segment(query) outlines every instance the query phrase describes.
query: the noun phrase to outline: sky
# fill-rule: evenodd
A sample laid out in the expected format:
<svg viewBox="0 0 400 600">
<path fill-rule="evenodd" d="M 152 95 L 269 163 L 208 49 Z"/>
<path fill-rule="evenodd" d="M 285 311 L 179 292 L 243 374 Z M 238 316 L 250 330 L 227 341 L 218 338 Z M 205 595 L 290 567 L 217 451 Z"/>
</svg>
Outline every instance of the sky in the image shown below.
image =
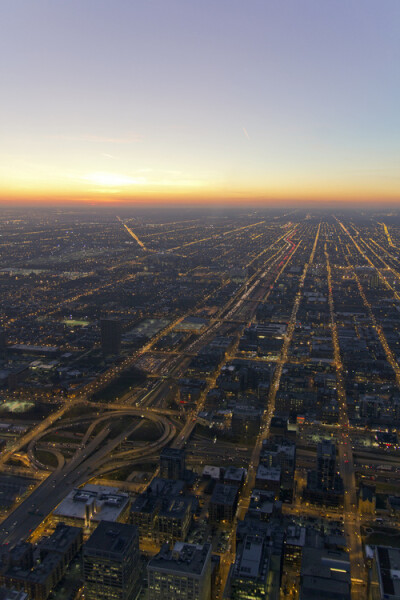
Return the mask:
<svg viewBox="0 0 400 600">
<path fill-rule="evenodd" d="M 97 203 L 205 202 L 260 203 L 324 201 L 375 203 L 400 201 L 400 0 L 0 0 L 0 75 L 1 97 L 0 128 L 0 202 L 49 202 L 70 201 Z"/>
</svg>

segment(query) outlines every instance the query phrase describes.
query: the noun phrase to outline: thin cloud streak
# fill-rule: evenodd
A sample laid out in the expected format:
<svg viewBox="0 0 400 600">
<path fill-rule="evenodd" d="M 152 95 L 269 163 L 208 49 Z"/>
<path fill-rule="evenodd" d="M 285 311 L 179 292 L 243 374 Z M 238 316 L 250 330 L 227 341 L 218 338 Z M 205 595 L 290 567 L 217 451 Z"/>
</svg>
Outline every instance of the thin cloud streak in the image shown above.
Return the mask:
<svg viewBox="0 0 400 600">
<path fill-rule="evenodd" d="M 242 130 L 245 136 L 249 141 L 250 139 L 250 137 L 245 127 L 242 127 Z"/>
<path fill-rule="evenodd" d="M 58 135 L 52 135 L 46 136 L 47 138 L 68 141 L 76 141 L 83 142 L 100 143 L 123 144 L 130 144 L 139 142 L 143 141 L 143 136 L 139 134 L 132 135 L 127 137 L 112 137 L 92 135 L 84 135 L 72 136 L 62 134 Z"/>
</svg>

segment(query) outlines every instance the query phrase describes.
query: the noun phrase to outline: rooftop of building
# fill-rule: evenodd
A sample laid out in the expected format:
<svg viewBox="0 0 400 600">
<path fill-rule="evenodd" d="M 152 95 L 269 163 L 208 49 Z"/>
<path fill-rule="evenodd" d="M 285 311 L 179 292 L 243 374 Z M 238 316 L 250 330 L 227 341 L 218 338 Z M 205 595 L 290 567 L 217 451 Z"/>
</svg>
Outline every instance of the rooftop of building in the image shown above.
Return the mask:
<svg viewBox="0 0 400 600">
<path fill-rule="evenodd" d="M 261 413 L 260 409 L 253 407 L 245 405 L 239 404 L 237 404 L 233 410 L 233 417 L 248 418 L 259 418 L 261 417 Z"/>
<path fill-rule="evenodd" d="M 155 477 L 151 482 L 148 487 L 146 491 L 147 493 L 156 495 L 157 496 L 176 496 L 182 493 L 185 487 L 184 481 L 180 480 L 176 480 L 163 478 L 159 477 Z"/>
<path fill-rule="evenodd" d="M 331 581 L 338 581 L 350 583 L 350 562 L 348 553 L 338 550 L 333 550 L 305 547 L 302 554 L 301 573 L 302 577 L 308 577 L 328 580 Z"/>
<path fill-rule="evenodd" d="M 306 542 L 306 537 L 307 531 L 305 527 L 301 527 L 295 524 L 287 526 L 286 535 L 286 544 L 288 545 L 299 546 L 303 547 Z"/>
<path fill-rule="evenodd" d="M 237 544 L 243 543 L 247 536 L 252 535 L 250 536 L 262 537 L 272 553 L 280 555 L 282 552 L 285 535 L 285 531 L 281 521 L 279 519 L 266 521 L 261 520 L 247 513 L 243 521 L 239 521 L 236 530 L 236 540 Z"/>
<path fill-rule="evenodd" d="M 145 513 L 152 514 L 159 506 L 161 502 L 160 497 L 152 494 L 148 494 L 144 492 L 134 499 L 131 506 L 131 512 L 138 513 Z"/>
<path fill-rule="evenodd" d="M 15 579 L 23 580 L 39 584 L 45 583 L 53 571 L 59 570 L 59 564 L 64 562 L 64 556 L 69 548 L 77 539 L 82 539 L 82 530 L 77 527 L 70 527 L 63 524 L 60 524 L 52 535 L 40 544 L 41 558 L 41 562 L 37 564 L 32 568 L 21 567 L 17 565 L 9 568 L 6 573 L 7 577 Z M 27 544 L 19 546 L 26 550 Z"/>
<path fill-rule="evenodd" d="M 137 528 L 133 525 L 108 521 L 101 521 L 84 546 L 84 554 L 90 554 L 93 552 L 97 553 L 102 552 L 112 554 L 118 557 L 123 557 L 127 550 L 138 537 Z"/>
<path fill-rule="evenodd" d="M 224 478 L 225 480 L 236 481 L 239 483 L 245 478 L 246 474 L 246 469 L 232 466 L 230 466 L 225 472 Z"/>
<path fill-rule="evenodd" d="M 279 441 L 269 440 L 265 440 L 263 444 L 262 451 L 263 454 L 268 453 L 281 453 L 285 454 L 289 458 L 294 458 L 296 451 L 296 446 L 294 442 L 285 438 Z"/>
<path fill-rule="evenodd" d="M 25 555 L 31 551 L 31 544 L 25 541 L 21 541 L 15 546 L 10 550 L 7 544 L 0 547 L 0 556 L 4 552 L 11 555 L 14 562 L 17 562 L 22 559 Z"/>
<path fill-rule="evenodd" d="M 319 442 L 317 448 L 318 456 L 323 456 L 329 458 L 335 459 L 336 455 L 336 450 L 335 446 L 331 441 L 327 440 L 322 440 L 324 441 Z"/>
<path fill-rule="evenodd" d="M 148 569 L 157 571 L 176 572 L 183 575 L 194 575 L 200 578 L 204 572 L 207 564 L 211 559 L 211 545 L 207 543 L 200 545 L 181 542 L 176 542 L 172 550 L 166 543 L 157 555 L 152 558 L 148 564 Z"/>
<path fill-rule="evenodd" d="M 87 513 L 87 507 L 91 507 L 91 518 L 96 521 L 103 520 L 107 520 L 111 521 L 116 520 L 121 513 L 130 502 L 129 495 L 121 492 L 117 488 L 88 484 L 81 488 L 77 488 L 70 492 L 62 502 L 58 505 L 53 514 L 58 517 L 73 518 L 85 520 Z"/>
<path fill-rule="evenodd" d="M 164 517 L 169 518 L 180 519 L 184 517 L 191 508 L 192 504 L 192 498 L 187 496 L 178 496 L 172 497 L 164 498 L 162 504 L 159 514 L 159 517 Z"/>
<path fill-rule="evenodd" d="M 243 543 L 239 546 L 236 559 L 233 570 L 233 576 L 236 577 L 253 579 L 265 579 L 268 571 L 269 557 L 263 536 L 259 535 L 247 535 L 245 538 Z"/>
<path fill-rule="evenodd" d="M 40 551 L 57 552 L 61 553 L 66 552 L 69 547 L 76 541 L 77 537 L 81 537 L 82 531 L 79 527 L 72 527 L 68 526 L 63 523 L 58 523 L 55 530 L 51 536 L 45 539 L 40 542 Z"/>
<path fill-rule="evenodd" d="M 329 593 L 332 598 L 332 594 L 335 593 L 337 598 L 341 598 L 343 600 L 350 600 L 350 583 L 344 581 L 327 579 L 322 577 L 305 575 L 302 579 L 301 596 L 301 600 L 315 600 L 316 597 L 323 597 L 325 593 Z M 320 596 L 316 595 L 320 593 Z"/>
<path fill-rule="evenodd" d="M 249 507 L 249 512 L 255 516 L 259 517 L 261 516 L 272 515 L 274 511 L 279 511 L 282 506 L 282 501 L 275 501 L 275 492 L 265 490 L 253 489 L 250 500 Z"/>
<path fill-rule="evenodd" d="M 377 546 L 375 550 L 375 554 L 378 572 L 381 588 L 385 598 L 391 599 L 400 598 L 400 549 L 391 547 Z"/>
<path fill-rule="evenodd" d="M 232 505 L 236 502 L 237 497 L 238 493 L 238 487 L 233 485 L 229 485 L 218 483 L 214 486 L 214 490 L 211 498 L 211 502 L 215 504 Z"/>
<path fill-rule="evenodd" d="M 202 476 L 205 477 L 218 480 L 221 478 L 221 467 L 214 466 L 210 465 L 206 465 L 203 470 Z"/>
<path fill-rule="evenodd" d="M 261 464 L 260 464 L 257 469 L 256 479 L 260 479 L 272 481 L 279 481 L 281 476 L 281 467 L 267 467 Z"/>
<path fill-rule="evenodd" d="M 287 425 L 287 419 L 283 417 L 277 416 L 273 416 L 271 419 L 271 428 L 281 428 L 286 429 Z"/>
</svg>

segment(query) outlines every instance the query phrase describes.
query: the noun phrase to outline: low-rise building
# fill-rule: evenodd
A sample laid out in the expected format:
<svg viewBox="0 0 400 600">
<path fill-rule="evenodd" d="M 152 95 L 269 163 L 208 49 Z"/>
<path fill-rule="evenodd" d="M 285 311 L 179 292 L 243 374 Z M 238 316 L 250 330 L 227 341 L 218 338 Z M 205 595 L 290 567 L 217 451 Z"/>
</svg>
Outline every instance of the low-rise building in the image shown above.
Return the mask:
<svg viewBox="0 0 400 600">
<path fill-rule="evenodd" d="M 23 544 L 10 551 L 8 557 L 2 561 L 0 568 L 0 584 L 8 588 L 14 588 L 18 591 L 23 591 L 33 600 L 46 600 L 51 592 L 63 577 L 70 562 L 78 552 L 82 544 L 82 532 L 80 528 L 72 527 L 59 523 L 51 536 L 39 543 L 39 552 L 40 562 L 34 563 L 33 559 L 33 548 L 28 544 Z"/>
<path fill-rule="evenodd" d="M 93 531 L 102 520 L 120 522 L 126 522 L 129 517 L 130 499 L 128 494 L 120 492 L 117 488 L 88 484 L 81 488 L 77 488 L 70 492 L 62 502 L 57 506 L 52 515 L 52 519 L 56 522 L 63 522 L 72 526 L 76 526 Z"/>
</svg>

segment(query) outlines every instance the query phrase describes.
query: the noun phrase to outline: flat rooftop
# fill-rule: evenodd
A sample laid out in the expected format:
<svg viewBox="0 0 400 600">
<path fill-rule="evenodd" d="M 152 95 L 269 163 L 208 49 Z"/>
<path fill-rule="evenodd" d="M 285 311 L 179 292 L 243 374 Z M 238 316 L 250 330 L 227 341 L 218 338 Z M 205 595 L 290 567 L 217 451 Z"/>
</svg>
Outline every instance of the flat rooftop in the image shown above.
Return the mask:
<svg viewBox="0 0 400 600">
<path fill-rule="evenodd" d="M 138 535 L 137 528 L 133 525 L 118 523 L 107 521 L 101 521 L 84 546 L 84 554 L 99 553 L 99 552 L 110 553 L 117 556 L 123 557 L 127 550 L 134 542 Z"/>
<path fill-rule="evenodd" d="M 257 469 L 256 479 L 270 481 L 280 481 L 281 475 L 281 471 L 280 467 L 265 467 L 264 465 L 260 464 Z"/>
<path fill-rule="evenodd" d="M 378 546 L 375 552 L 376 559 L 381 591 L 388 600 L 396 600 L 400 598 L 400 549 L 391 547 Z"/>
<path fill-rule="evenodd" d="M 211 502 L 215 504 L 234 505 L 237 497 L 238 491 L 238 487 L 231 485 L 225 485 L 218 482 L 215 486 L 211 499 Z"/>
<path fill-rule="evenodd" d="M 256 579 L 265 574 L 267 563 L 264 551 L 264 543 L 262 537 L 250 535 L 246 537 L 236 561 L 234 569 L 234 573 L 236 577 Z"/>
<path fill-rule="evenodd" d="M 211 558 L 211 545 L 207 543 L 202 545 L 183 543 L 185 542 L 176 542 L 172 550 L 166 544 L 157 555 L 151 559 L 148 565 L 148 570 L 171 572 L 175 572 L 184 575 L 192 575 L 200 577 L 203 573 L 208 562 Z"/>
<path fill-rule="evenodd" d="M 243 480 L 246 475 L 246 470 L 247 469 L 230 466 L 225 472 L 224 479 L 227 480 L 236 481 L 239 483 Z"/>
<path fill-rule="evenodd" d="M 116 488 L 88 484 L 82 488 L 77 488 L 70 492 L 54 511 L 53 515 L 59 517 L 80 519 L 85 520 L 90 509 L 90 518 L 96 521 L 102 520 L 111 521 L 115 521 L 130 501 L 128 493 L 122 493 Z"/>
</svg>

